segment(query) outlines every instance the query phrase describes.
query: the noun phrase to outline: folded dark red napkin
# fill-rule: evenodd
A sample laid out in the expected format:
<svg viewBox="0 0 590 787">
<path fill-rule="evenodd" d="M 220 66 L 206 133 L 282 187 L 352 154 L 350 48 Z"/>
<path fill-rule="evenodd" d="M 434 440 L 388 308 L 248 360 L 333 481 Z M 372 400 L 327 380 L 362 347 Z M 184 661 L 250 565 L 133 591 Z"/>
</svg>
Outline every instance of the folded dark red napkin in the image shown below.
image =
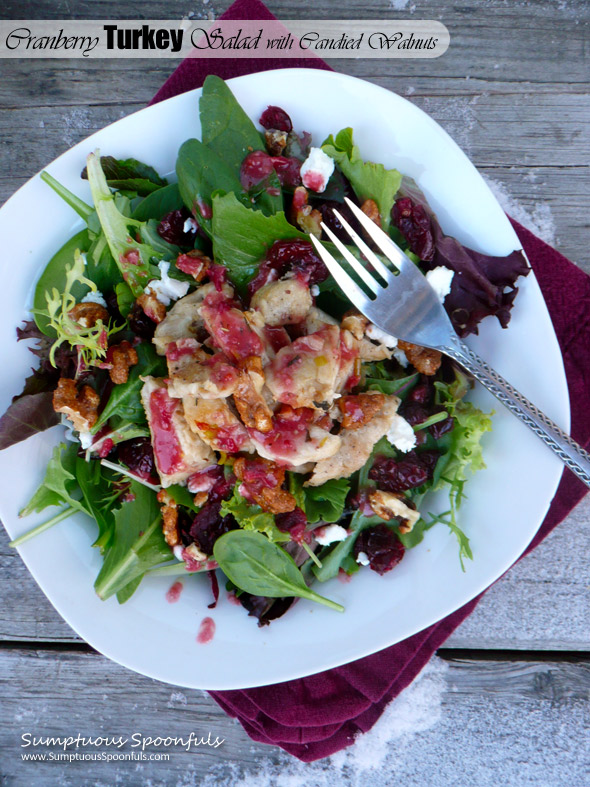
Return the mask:
<svg viewBox="0 0 590 787">
<path fill-rule="evenodd" d="M 356 735 L 369 730 L 380 716 L 388 703 L 410 684 L 446 639 L 475 608 L 482 594 L 446 618 L 400 643 L 370 656 L 338 668 L 301 679 L 253 689 L 209 693 L 229 715 L 238 719 L 248 734 L 256 741 L 277 745 L 307 763 L 328 756 L 353 743 Z M 590 442 L 590 410 L 587 399 L 590 388 L 590 278 L 564 257 L 516 222 L 512 222 L 541 287 L 562 351 L 569 388 L 572 417 L 571 435 L 586 448 Z M 183 61 L 153 99 L 153 103 L 200 86 L 209 73 L 225 78 L 276 68 L 302 66 L 329 69 L 327 63 L 315 58 L 302 60 L 236 59 L 188 59 Z M 569 470 L 565 470 L 545 520 L 524 554 L 534 549 L 583 497 L 587 489 Z M 275 19 L 259 0 L 237 0 L 221 18 L 226 19 Z"/>
</svg>

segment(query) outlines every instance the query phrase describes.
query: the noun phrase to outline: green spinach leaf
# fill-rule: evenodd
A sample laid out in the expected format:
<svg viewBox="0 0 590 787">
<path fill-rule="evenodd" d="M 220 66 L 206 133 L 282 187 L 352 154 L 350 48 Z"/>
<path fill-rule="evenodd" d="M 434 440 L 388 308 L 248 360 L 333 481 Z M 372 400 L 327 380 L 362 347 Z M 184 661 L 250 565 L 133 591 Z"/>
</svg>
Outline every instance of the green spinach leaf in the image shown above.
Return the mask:
<svg viewBox="0 0 590 787">
<path fill-rule="evenodd" d="M 327 606 L 338 611 L 343 611 L 343 606 L 317 594 L 307 586 L 300 571 L 292 558 L 283 549 L 260 533 L 234 529 L 215 541 L 214 556 L 221 569 L 234 584 L 242 590 L 252 594 L 271 598 L 292 597 L 301 597 Z"/>
<path fill-rule="evenodd" d="M 144 198 L 135 208 L 131 217 L 141 222 L 150 219 L 155 219 L 159 221 L 167 214 L 173 211 L 181 209 L 184 203 L 180 194 L 178 183 L 173 183 L 161 188 Z"/>
<path fill-rule="evenodd" d="M 117 159 L 111 156 L 101 156 L 100 163 L 110 188 L 135 192 L 140 196 L 146 196 L 166 186 L 168 182 L 159 176 L 155 169 L 133 158 L 125 159 Z M 88 169 L 86 166 L 81 174 L 82 179 L 88 179 Z"/>
</svg>

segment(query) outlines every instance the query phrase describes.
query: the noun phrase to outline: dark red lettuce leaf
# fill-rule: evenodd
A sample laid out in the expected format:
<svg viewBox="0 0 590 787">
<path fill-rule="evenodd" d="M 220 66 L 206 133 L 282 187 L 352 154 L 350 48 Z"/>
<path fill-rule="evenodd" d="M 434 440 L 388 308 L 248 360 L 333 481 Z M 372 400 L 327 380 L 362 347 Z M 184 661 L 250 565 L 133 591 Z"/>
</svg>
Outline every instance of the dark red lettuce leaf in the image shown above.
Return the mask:
<svg viewBox="0 0 590 787">
<path fill-rule="evenodd" d="M 411 179 L 404 178 L 398 199 L 392 211 L 393 222 L 408 242 L 411 250 L 421 256 L 424 271 L 443 265 L 455 272 L 450 292 L 443 303 L 457 333 L 462 337 L 478 332 L 478 325 L 487 315 L 495 315 L 503 328 L 507 327 L 513 302 L 518 290 L 515 284 L 518 277 L 527 275 L 530 269 L 522 251 L 515 251 L 505 257 L 486 255 L 464 246 L 457 240 L 444 234 L 424 195 Z"/>
<path fill-rule="evenodd" d="M 53 409 L 52 400 L 53 394 L 51 390 L 37 393 L 23 395 L 15 399 L 0 419 L 0 451 L 26 439 L 59 423 L 59 416 Z"/>
<path fill-rule="evenodd" d="M 49 361 L 49 353 L 53 340 L 41 333 L 33 321 L 26 321 L 22 327 L 17 327 L 17 340 L 36 339 L 36 345 L 29 347 L 30 351 L 40 359 L 40 364 L 25 381 L 24 387 L 21 393 L 13 398 L 11 405 L 0 419 L 0 450 L 8 447 L 59 423 L 60 419 L 58 414 L 53 411 L 52 396 L 60 376 L 73 376 L 75 371 L 75 354 L 63 345 L 56 354 L 56 362 L 59 368 L 54 368 Z"/>
</svg>

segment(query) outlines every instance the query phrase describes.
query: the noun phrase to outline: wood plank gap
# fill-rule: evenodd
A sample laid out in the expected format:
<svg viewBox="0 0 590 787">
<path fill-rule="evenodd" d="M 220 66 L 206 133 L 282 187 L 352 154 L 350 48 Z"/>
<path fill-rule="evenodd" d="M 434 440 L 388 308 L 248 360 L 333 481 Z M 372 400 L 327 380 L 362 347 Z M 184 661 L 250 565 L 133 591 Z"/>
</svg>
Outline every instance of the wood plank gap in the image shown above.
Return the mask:
<svg viewBox="0 0 590 787">
<path fill-rule="evenodd" d="M 440 648 L 435 654 L 446 661 L 481 661 L 548 662 L 590 663 L 590 651 L 560 650 L 543 650 L 489 649 L 484 650 L 463 648 Z"/>
</svg>

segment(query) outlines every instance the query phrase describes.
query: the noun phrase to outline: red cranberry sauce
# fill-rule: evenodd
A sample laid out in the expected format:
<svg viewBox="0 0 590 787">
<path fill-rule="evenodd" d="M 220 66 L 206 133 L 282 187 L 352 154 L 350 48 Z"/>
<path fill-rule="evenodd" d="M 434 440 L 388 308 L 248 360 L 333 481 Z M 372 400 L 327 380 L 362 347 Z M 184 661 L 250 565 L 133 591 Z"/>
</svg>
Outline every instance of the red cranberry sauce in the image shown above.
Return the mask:
<svg viewBox="0 0 590 787">
<path fill-rule="evenodd" d="M 202 644 L 206 644 L 212 641 L 215 633 L 215 621 L 210 617 L 205 617 L 201 622 L 196 639 L 197 643 Z"/>
<path fill-rule="evenodd" d="M 285 404 L 273 417 L 273 429 L 267 433 L 263 433 L 256 430 L 249 430 L 252 437 L 263 445 L 278 459 L 288 460 L 299 448 L 306 439 L 309 428 L 315 418 L 315 411 L 310 408 L 293 408 Z"/>
<path fill-rule="evenodd" d="M 262 355 L 263 349 L 263 344 L 260 338 L 250 327 L 243 312 L 236 307 L 232 301 L 222 296 L 222 293 L 213 293 L 206 296 L 201 311 L 207 329 L 216 345 L 231 358 L 238 360 L 242 360 L 248 357 Z"/>
</svg>

